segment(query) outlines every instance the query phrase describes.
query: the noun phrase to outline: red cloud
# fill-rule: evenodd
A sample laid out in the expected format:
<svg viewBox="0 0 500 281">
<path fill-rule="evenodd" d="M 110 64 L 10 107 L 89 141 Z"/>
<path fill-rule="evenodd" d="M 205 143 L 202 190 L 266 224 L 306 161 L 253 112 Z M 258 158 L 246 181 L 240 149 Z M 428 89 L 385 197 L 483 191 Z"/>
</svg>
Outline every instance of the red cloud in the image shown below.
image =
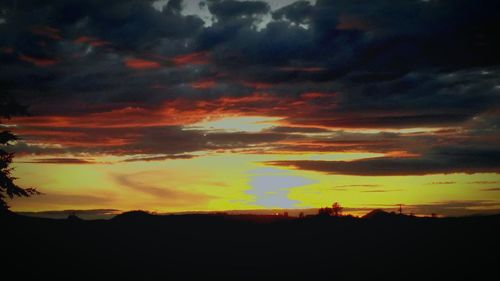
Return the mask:
<svg viewBox="0 0 500 281">
<path fill-rule="evenodd" d="M 90 41 L 94 39 L 90 38 L 92 37 L 82 36 L 74 40 L 75 43 L 85 43 Z"/>
<path fill-rule="evenodd" d="M 249 82 L 243 81 L 242 84 L 246 87 L 252 88 L 258 90 L 271 88 L 273 84 L 261 82 Z"/>
<path fill-rule="evenodd" d="M 170 126 L 182 126 L 199 122 L 211 116 L 270 116 L 281 117 L 286 116 L 299 119 L 309 116 L 313 116 L 316 112 L 330 109 L 331 103 L 318 103 L 314 100 L 310 102 L 302 96 L 281 97 L 267 93 L 258 92 L 245 96 L 227 96 L 214 99 L 209 97 L 197 101 L 187 98 L 179 98 L 168 100 L 161 104 L 150 106 L 130 106 L 81 115 L 52 115 L 15 117 L 7 122 L 18 125 L 18 132 L 25 139 L 33 143 L 81 148 L 89 145 L 118 153 L 135 153 L 130 146 L 127 151 L 120 151 L 121 147 L 130 145 L 139 140 L 142 134 L 137 130 L 148 130 L 147 128 Z M 308 142 L 304 143 L 289 140 L 293 143 L 274 143 L 280 147 L 279 152 L 296 150 L 299 144 L 303 150 L 319 151 L 329 148 L 339 147 L 339 143 L 333 144 Z M 209 80 L 197 82 L 195 86 L 203 88 L 213 86 L 216 82 Z M 346 146 L 341 149 L 357 149 L 359 145 Z M 306 96 L 323 96 L 320 94 L 306 94 Z M 99 136 L 93 134 L 99 131 Z M 143 61 L 138 64 L 144 66 Z M 137 66 L 133 60 L 132 65 Z M 321 123 L 321 119 L 316 121 Z"/>
<path fill-rule="evenodd" d="M 3 53 L 8 54 L 13 54 L 14 50 L 12 47 L 5 47 L 0 49 Z"/>
<path fill-rule="evenodd" d="M 32 33 L 37 35 L 55 40 L 61 40 L 62 38 L 60 34 L 60 30 L 58 29 L 47 26 L 35 26 L 37 27 L 33 27 L 31 30 Z"/>
<path fill-rule="evenodd" d="M 209 61 L 207 52 L 197 52 L 189 54 L 181 55 L 180 55 L 173 58 L 173 60 L 174 64 L 178 65 L 193 64 L 207 64 Z"/>
<path fill-rule="evenodd" d="M 155 69 L 160 67 L 161 66 L 158 62 L 140 59 L 125 59 L 124 62 L 126 66 L 126 67 L 136 69 Z"/>
<path fill-rule="evenodd" d="M 213 88 L 216 84 L 217 83 L 213 80 L 200 80 L 202 81 L 198 81 L 191 83 L 191 87 L 195 88 L 196 89 L 208 89 Z"/>
<path fill-rule="evenodd" d="M 73 41 L 73 42 L 81 44 L 84 43 L 86 43 L 92 46 L 96 47 L 106 45 L 112 44 L 110 42 L 106 41 L 91 37 L 85 36 L 81 36 Z"/>
<path fill-rule="evenodd" d="M 310 92 L 309 92 L 308 93 L 304 93 L 300 96 L 304 99 L 308 100 L 312 99 L 325 98 L 330 97 L 333 95 L 329 93 Z"/>
<path fill-rule="evenodd" d="M 25 55 L 20 55 L 19 58 L 21 60 L 32 64 L 37 66 L 44 67 L 50 66 L 55 64 L 59 62 L 58 61 L 54 59 L 37 58 Z"/>
</svg>

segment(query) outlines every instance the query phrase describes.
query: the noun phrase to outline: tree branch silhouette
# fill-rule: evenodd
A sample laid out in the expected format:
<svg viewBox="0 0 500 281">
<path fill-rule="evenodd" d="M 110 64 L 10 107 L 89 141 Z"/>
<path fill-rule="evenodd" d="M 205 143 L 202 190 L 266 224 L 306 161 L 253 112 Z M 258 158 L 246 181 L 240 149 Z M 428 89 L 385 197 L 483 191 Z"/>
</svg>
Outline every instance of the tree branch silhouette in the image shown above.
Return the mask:
<svg viewBox="0 0 500 281">
<path fill-rule="evenodd" d="M 9 207 L 6 201 L 7 198 L 13 199 L 15 197 L 28 197 L 34 195 L 41 194 L 34 188 L 23 188 L 19 186 L 14 182 L 17 178 L 12 175 L 13 168 L 11 167 L 12 161 L 15 155 L 13 152 L 9 152 L 3 149 L 19 139 L 15 134 L 8 130 L 4 130 L 0 132 L 0 213 L 8 211 Z M 24 115 L 28 115 L 27 107 L 19 104 L 13 99 L 10 96 L 2 85 L 0 96 L 0 122 L 4 119 L 9 119 L 14 116 Z"/>
</svg>

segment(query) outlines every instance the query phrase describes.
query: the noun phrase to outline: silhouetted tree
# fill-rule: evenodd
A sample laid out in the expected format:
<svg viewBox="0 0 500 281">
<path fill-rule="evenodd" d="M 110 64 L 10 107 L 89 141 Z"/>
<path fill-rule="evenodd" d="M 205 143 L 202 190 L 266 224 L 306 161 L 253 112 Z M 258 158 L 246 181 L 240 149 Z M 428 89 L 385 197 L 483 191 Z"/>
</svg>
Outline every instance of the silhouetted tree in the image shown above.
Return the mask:
<svg viewBox="0 0 500 281">
<path fill-rule="evenodd" d="M 68 215 L 67 219 L 71 221 L 79 221 L 83 220 L 81 218 L 77 216 L 76 212 L 72 212 Z"/>
<path fill-rule="evenodd" d="M 342 214 L 343 209 L 339 203 L 337 202 L 336 202 L 332 204 L 332 208 L 326 207 L 318 209 L 318 215 L 321 216 L 334 216 L 338 217 L 343 215 Z"/>
<path fill-rule="evenodd" d="M 324 208 L 322 208 L 318 209 L 318 215 L 321 216 L 331 216 L 332 214 L 332 210 L 333 212 L 332 208 L 326 207 Z"/>
<path fill-rule="evenodd" d="M 14 153 L 4 150 L 5 147 L 11 144 L 19 138 L 7 129 L 0 132 L 0 213 L 7 212 L 9 207 L 6 201 L 5 201 L 7 197 L 11 199 L 16 196 L 21 197 L 25 196 L 26 197 L 40 193 L 34 188 L 24 188 L 20 187 L 14 183 L 15 177 L 13 177 L 12 172 L 13 168 L 10 167 L 14 156 Z M 8 96 L 3 86 L 0 89 L 0 123 L 3 118 L 9 119 L 13 116 L 20 115 L 26 115 L 27 113 L 26 107 L 20 105 Z"/>
<path fill-rule="evenodd" d="M 336 202 L 332 204 L 332 215 L 338 217 L 338 216 L 342 216 L 343 207 L 341 207 L 341 205 L 337 202 Z"/>
</svg>

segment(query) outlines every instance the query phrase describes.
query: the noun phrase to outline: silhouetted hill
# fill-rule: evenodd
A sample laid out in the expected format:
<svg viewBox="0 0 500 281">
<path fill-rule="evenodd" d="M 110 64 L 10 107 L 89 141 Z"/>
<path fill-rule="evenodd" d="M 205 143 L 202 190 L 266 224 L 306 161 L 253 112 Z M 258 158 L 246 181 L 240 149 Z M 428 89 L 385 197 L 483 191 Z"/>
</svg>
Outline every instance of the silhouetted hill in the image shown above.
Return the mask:
<svg viewBox="0 0 500 281">
<path fill-rule="evenodd" d="M 4 268 L 28 278 L 72 279 L 155 280 L 484 280 L 480 276 L 496 274 L 500 216 L 489 216 L 458 218 L 411 218 L 378 211 L 374 212 L 366 219 L 350 217 L 324 217 L 312 216 L 300 219 L 281 216 L 254 216 L 248 215 L 230 216 L 222 214 L 206 215 L 165 215 L 159 216 L 140 211 L 134 211 L 119 215 L 111 220 L 93 220 L 43 219 L 17 215 L 0 218 L 4 255 L 0 255 L 0 263 Z"/>
<path fill-rule="evenodd" d="M 152 214 L 145 211 L 137 210 L 135 211 L 131 211 L 122 213 L 112 218 L 112 220 L 119 221 L 141 221 L 154 219 L 156 216 Z"/>
<path fill-rule="evenodd" d="M 400 218 L 403 216 L 394 213 L 390 213 L 385 211 L 381 209 L 376 209 L 372 211 L 371 211 L 363 216 L 362 218 L 367 219 L 391 219 Z"/>
</svg>

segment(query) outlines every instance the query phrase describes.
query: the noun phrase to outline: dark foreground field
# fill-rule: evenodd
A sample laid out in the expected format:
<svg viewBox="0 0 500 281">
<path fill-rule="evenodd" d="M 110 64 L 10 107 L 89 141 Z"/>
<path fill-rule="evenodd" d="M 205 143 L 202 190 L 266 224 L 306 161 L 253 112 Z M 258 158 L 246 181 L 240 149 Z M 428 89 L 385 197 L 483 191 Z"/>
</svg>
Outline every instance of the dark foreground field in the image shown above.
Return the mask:
<svg viewBox="0 0 500 281">
<path fill-rule="evenodd" d="M 498 276 L 499 238 L 500 216 L 436 219 L 389 215 L 368 219 L 321 217 L 310 217 L 299 219 L 270 217 L 197 215 L 171 216 L 152 216 L 140 213 L 130 213 L 105 221 L 58 220 L 12 216 L 0 218 L 2 242 L 1 267 L 4 275 L 8 273 L 18 277 L 33 277 L 39 280 L 65 279 L 110 280 L 373 280 L 486 280 Z"/>
</svg>

